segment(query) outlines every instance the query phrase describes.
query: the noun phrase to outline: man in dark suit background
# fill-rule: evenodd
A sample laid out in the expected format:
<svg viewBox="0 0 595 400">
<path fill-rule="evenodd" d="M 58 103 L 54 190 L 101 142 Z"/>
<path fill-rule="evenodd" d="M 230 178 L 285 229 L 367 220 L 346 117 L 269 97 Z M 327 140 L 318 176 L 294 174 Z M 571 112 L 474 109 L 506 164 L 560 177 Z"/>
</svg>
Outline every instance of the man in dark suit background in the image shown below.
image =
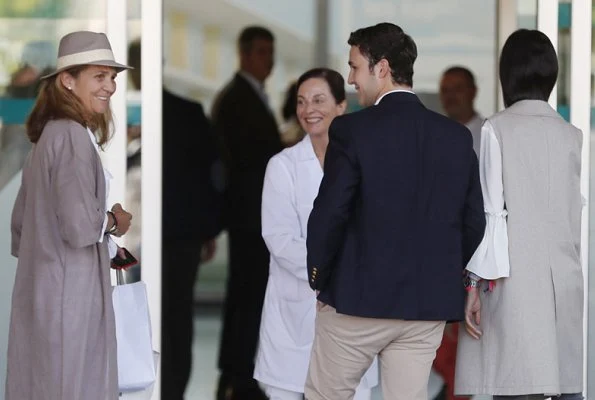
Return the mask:
<svg viewBox="0 0 595 400">
<path fill-rule="evenodd" d="M 220 163 L 219 151 L 211 125 L 204 112 L 201 104 L 181 97 L 165 89 L 163 93 L 163 185 L 162 224 L 162 338 L 161 361 L 161 398 L 171 400 L 182 400 L 191 373 L 194 305 L 194 287 L 200 263 L 210 260 L 215 253 L 215 238 L 223 228 L 222 206 L 222 177 L 216 172 Z M 135 69 L 129 74 L 135 87 L 141 90 L 141 44 L 138 39 L 129 46 L 129 62 Z"/>
<path fill-rule="evenodd" d="M 226 213 L 229 241 L 229 271 L 219 358 L 220 377 L 217 399 L 243 399 L 250 400 L 267 399 L 253 378 L 254 360 L 258 339 L 261 315 L 269 269 L 269 254 L 261 235 L 261 199 L 265 169 L 270 158 L 282 149 L 277 123 L 268 104 L 267 96 L 264 90 L 264 82 L 271 72 L 274 64 L 274 38 L 271 32 L 265 28 L 253 26 L 243 29 L 238 40 L 240 69 L 215 100 L 212 116 L 217 134 L 222 141 L 227 172 Z"/>
<path fill-rule="evenodd" d="M 376 355 L 380 360 L 384 397 L 396 400 L 427 400 L 427 382 L 436 350 L 440 343 L 446 320 L 462 320 L 464 310 L 463 269 L 483 237 L 485 222 L 477 159 L 473 150 L 472 138 L 465 127 L 425 108 L 412 91 L 413 64 L 417 56 L 417 49 L 413 40 L 394 24 L 383 23 L 353 32 L 348 42 L 351 46 L 349 83 L 355 86 L 361 105 L 370 107 L 358 112 L 338 117 L 332 123 L 324 167 L 325 174 L 309 220 L 307 240 L 309 277 L 312 288 L 319 291 L 316 330 L 305 394 L 308 400 L 351 399 L 362 376 Z"/>
</svg>

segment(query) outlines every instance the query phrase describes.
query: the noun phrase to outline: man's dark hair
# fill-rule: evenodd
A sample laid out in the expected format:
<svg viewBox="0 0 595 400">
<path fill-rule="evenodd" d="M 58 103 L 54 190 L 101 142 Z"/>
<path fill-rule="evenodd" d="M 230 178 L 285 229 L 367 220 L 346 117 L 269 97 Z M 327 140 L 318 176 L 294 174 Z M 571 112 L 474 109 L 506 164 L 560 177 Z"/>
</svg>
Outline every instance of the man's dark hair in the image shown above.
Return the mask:
<svg viewBox="0 0 595 400">
<path fill-rule="evenodd" d="M 246 53 L 251 51 L 252 47 L 254 41 L 260 39 L 269 41 L 274 43 L 274 37 L 271 31 L 266 28 L 258 26 L 250 26 L 243 29 L 238 38 L 238 48 L 241 53 Z"/>
<path fill-rule="evenodd" d="M 474 74 L 467 68 L 462 66 L 452 66 L 443 72 L 443 76 L 448 74 L 455 73 L 462 74 L 465 78 L 471 87 L 476 88 L 476 83 Z"/>
<path fill-rule="evenodd" d="M 370 72 L 380 60 L 385 59 L 387 60 L 391 69 L 391 73 L 394 83 L 401 84 L 409 86 L 413 86 L 413 65 L 417 57 L 417 48 L 412 38 L 408 35 L 397 25 L 390 23 L 381 23 L 374 26 L 359 29 L 351 33 L 348 42 L 349 45 L 358 47 L 361 54 L 368 59 Z"/>
<path fill-rule="evenodd" d="M 337 71 L 327 68 L 315 68 L 306 72 L 298 78 L 296 91 L 306 80 L 313 78 L 319 78 L 325 80 L 329 87 L 330 91 L 336 102 L 338 104 L 342 102 L 346 99 L 345 84 L 342 75 Z"/>
<path fill-rule="evenodd" d="M 129 45 L 128 50 L 128 64 L 135 69 L 130 70 L 129 75 L 134 86 L 137 90 L 141 90 L 141 42 L 140 38 L 133 40 Z"/>
<path fill-rule="evenodd" d="M 135 68 L 140 68 L 141 64 L 141 41 L 137 38 L 130 43 L 128 49 L 128 64 Z"/>
<path fill-rule="evenodd" d="M 510 106 L 519 100 L 540 100 L 547 101 L 557 80 L 558 72 L 558 59 L 554 48 L 548 37 L 542 32 L 535 30 L 520 29 L 511 34 L 506 41 L 502 50 L 499 66 L 499 72 L 505 106 Z"/>
</svg>

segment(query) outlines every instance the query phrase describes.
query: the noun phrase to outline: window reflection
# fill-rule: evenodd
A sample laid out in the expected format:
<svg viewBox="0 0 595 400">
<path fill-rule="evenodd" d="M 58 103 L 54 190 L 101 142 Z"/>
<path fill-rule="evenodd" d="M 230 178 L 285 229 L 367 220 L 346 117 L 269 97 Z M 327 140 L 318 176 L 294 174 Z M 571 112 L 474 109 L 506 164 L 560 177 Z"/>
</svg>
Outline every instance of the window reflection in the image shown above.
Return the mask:
<svg viewBox="0 0 595 400">
<path fill-rule="evenodd" d="M 105 1 L 85 2 L 78 0 L 25 0 L 21 1 L 7 0 L 0 0 L 0 192 L 21 168 L 31 145 L 26 137 L 24 125 L 26 118 L 32 107 L 40 84 L 39 78 L 54 68 L 58 39 L 69 31 L 82 30 L 104 31 Z"/>
<path fill-rule="evenodd" d="M 26 136 L 24 123 L 27 115 L 33 104 L 41 83 L 40 77 L 54 70 L 55 48 L 52 42 L 40 40 L 33 40 L 24 44 L 19 62 L 7 82 L 4 95 L 0 100 L 0 108 L 2 120 L 0 131 L 0 191 L 21 168 L 31 145 Z"/>
</svg>

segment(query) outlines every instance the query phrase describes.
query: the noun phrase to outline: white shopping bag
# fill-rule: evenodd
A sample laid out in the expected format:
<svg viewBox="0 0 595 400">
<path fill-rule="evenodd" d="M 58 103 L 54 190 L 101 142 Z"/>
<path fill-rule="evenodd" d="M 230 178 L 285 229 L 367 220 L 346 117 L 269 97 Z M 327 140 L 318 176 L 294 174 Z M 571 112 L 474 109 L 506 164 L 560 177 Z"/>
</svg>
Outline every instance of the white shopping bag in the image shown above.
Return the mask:
<svg viewBox="0 0 595 400">
<path fill-rule="evenodd" d="M 151 400 L 155 388 L 155 384 L 152 384 L 145 389 L 137 391 L 131 392 L 121 392 L 119 395 L 119 400 Z M 159 369 L 159 353 L 155 352 L 153 354 L 155 364 L 157 369 Z"/>
<path fill-rule="evenodd" d="M 156 373 L 151 336 L 151 328 L 145 282 L 135 282 L 137 283 L 119 285 L 114 287 L 112 297 L 115 315 L 115 320 L 117 343 L 118 385 L 121 392 L 139 391 L 147 388 L 155 381 Z"/>
</svg>

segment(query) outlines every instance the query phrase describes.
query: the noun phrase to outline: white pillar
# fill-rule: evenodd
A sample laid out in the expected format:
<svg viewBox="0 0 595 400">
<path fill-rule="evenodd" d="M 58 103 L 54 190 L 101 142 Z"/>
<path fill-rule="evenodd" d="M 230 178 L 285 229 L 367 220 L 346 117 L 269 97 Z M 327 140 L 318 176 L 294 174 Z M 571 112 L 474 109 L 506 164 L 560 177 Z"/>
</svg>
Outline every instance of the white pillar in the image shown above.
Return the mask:
<svg viewBox="0 0 595 400">
<path fill-rule="evenodd" d="M 147 287 L 153 334 L 153 345 L 155 350 L 161 351 L 161 240 L 162 190 L 162 93 L 163 53 L 162 49 L 163 39 L 162 35 L 163 27 L 163 0 L 142 0 L 142 37 L 142 50 L 141 54 L 142 76 L 142 99 L 141 103 L 142 117 L 142 165 L 142 230 L 142 280 L 146 283 Z M 154 388 L 152 400 L 160 400 L 160 370 Z"/>
<path fill-rule="evenodd" d="M 316 0 L 316 28 L 315 37 L 317 38 L 315 42 L 314 67 L 329 67 L 329 41 L 330 19 L 329 9 L 331 8 L 328 0 Z"/>
<path fill-rule="evenodd" d="M 114 203 L 121 203 L 126 210 L 126 174 L 127 164 L 126 155 L 127 133 L 127 110 L 126 106 L 127 88 L 127 73 L 118 73 L 116 81 L 117 89 L 111 100 L 111 105 L 114 123 L 114 135 L 106 147 L 106 151 L 101 153 L 102 162 L 105 168 L 112 174 L 113 178 L 110 182 L 110 188 L 106 206 L 109 210 Z M 127 3 L 120 0 L 107 0 L 105 4 L 106 8 L 105 32 L 110 42 L 116 61 L 120 63 L 126 64 L 127 30 Z M 116 285 L 116 275 L 114 270 L 111 270 L 111 284 Z M 114 240 L 121 246 L 125 246 L 125 236 Z"/>
<path fill-rule="evenodd" d="M 126 179 L 127 108 L 126 110 L 127 73 L 119 73 L 117 79 L 117 90 L 111 100 L 111 105 L 114 117 L 114 135 L 102 157 L 104 165 L 115 178 L 110 182 L 110 192 L 107 207 L 111 208 L 112 204 L 118 202 L 123 204 L 125 209 Z M 125 64 L 127 55 L 127 5 L 125 1 L 119 0 L 106 0 L 106 32 L 113 50 L 116 61 Z"/>
<path fill-rule="evenodd" d="M 589 279 L 588 275 L 589 255 L 589 207 L 590 155 L 590 135 L 591 125 L 590 116 L 591 98 L 590 94 L 591 88 L 589 83 L 591 79 L 591 27 L 592 0 L 572 0 L 571 39 L 570 102 L 570 113 L 571 123 L 583 131 L 581 190 L 588 203 L 583 209 L 582 222 L 581 255 L 585 285 L 584 344 L 584 398 L 589 398 L 587 391 L 588 376 L 587 369 L 587 347 L 588 317 L 589 313 L 588 302 Z M 595 362 L 595 360 L 590 360 L 589 364 Z M 590 377 L 595 380 L 595 375 Z"/>
<path fill-rule="evenodd" d="M 495 79 L 496 89 L 495 91 L 497 98 L 496 97 L 497 111 L 504 109 L 503 97 L 499 79 L 499 62 L 501 50 L 506 40 L 518 27 L 517 18 L 517 0 L 499 0 L 496 5 L 497 9 L 497 32 L 498 44 L 496 47 L 496 69 L 495 67 L 496 75 Z"/>
<path fill-rule="evenodd" d="M 558 16 L 559 0 L 538 0 L 537 7 L 537 29 L 547 35 L 553 45 L 556 52 L 558 48 Z M 551 94 L 549 100 L 550 105 L 555 109 L 557 108 L 557 84 Z"/>
</svg>

